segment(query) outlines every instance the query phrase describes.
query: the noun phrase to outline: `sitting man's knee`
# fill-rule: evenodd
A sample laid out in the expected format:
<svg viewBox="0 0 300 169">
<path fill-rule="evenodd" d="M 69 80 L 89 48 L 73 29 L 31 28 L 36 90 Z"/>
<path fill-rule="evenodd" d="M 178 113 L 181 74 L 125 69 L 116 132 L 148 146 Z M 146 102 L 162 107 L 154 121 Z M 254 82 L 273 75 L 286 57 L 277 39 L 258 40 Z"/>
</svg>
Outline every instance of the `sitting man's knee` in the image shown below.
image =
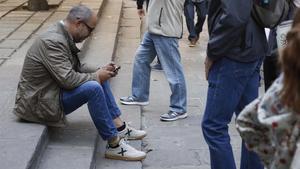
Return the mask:
<svg viewBox="0 0 300 169">
<path fill-rule="evenodd" d="M 84 85 L 87 89 L 88 91 L 92 92 L 96 92 L 103 91 L 101 84 L 100 84 L 96 81 L 89 81 L 84 84 Z"/>
</svg>

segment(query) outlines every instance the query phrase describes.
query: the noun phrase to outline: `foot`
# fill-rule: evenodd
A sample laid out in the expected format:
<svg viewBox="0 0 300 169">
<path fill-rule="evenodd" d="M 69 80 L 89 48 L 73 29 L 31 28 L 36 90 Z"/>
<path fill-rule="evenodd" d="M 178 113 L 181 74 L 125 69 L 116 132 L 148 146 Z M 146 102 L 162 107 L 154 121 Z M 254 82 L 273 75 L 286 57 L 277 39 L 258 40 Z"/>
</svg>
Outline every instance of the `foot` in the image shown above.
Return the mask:
<svg viewBox="0 0 300 169">
<path fill-rule="evenodd" d="M 127 123 L 124 124 L 126 124 L 126 128 L 122 131 L 119 132 L 119 136 L 122 138 L 125 138 L 129 140 L 140 140 L 144 138 L 147 134 L 146 131 L 142 130 L 139 130 L 134 128 Z"/>
<path fill-rule="evenodd" d="M 187 118 L 187 113 L 181 113 L 170 111 L 169 112 L 161 115 L 160 118 L 161 121 L 175 121 L 179 119 L 182 119 Z"/>
<path fill-rule="evenodd" d="M 153 70 L 157 70 L 159 71 L 163 70 L 161 64 L 157 63 L 151 66 L 152 71 Z"/>
<path fill-rule="evenodd" d="M 114 148 L 112 148 L 109 146 L 108 145 L 105 153 L 105 157 L 111 159 L 119 160 L 134 161 L 138 161 L 142 160 L 146 157 L 146 153 L 142 151 L 137 150 L 128 144 L 126 142 L 124 139 L 121 139 L 118 146 Z"/>
<path fill-rule="evenodd" d="M 195 47 L 197 43 L 198 39 L 199 38 L 191 38 L 190 41 L 189 47 Z"/>
<path fill-rule="evenodd" d="M 131 96 L 127 96 L 129 97 L 122 97 L 120 98 L 120 102 L 125 105 L 134 105 L 145 106 L 149 104 L 149 103 L 148 101 L 144 102 L 142 102 L 134 100 L 135 99 Z"/>
</svg>

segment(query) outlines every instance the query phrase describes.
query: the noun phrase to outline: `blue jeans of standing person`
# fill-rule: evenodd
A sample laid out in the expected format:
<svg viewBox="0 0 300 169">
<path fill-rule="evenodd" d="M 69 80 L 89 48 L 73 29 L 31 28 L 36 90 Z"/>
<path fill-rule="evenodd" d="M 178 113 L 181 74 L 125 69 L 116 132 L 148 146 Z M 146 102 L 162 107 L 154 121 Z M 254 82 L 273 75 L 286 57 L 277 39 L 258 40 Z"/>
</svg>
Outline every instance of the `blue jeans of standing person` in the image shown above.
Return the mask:
<svg viewBox="0 0 300 169">
<path fill-rule="evenodd" d="M 192 0 L 186 0 L 184 6 L 184 12 L 186 20 L 187 27 L 189 32 L 189 36 L 188 39 L 190 40 L 194 38 L 198 38 L 200 33 L 202 32 L 202 28 L 205 21 L 208 8 L 207 1 L 208 0 L 205 0 L 201 2 L 192 2 Z M 197 21 L 196 24 L 194 23 L 195 9 L 196 8 L 197 17 Z"/>
<path fill-rule="evenodd" d="M 100 84 L 96 81 L 89 81 L 84 83 L 78 87 L 72 90 L 62 90 L 62 101 L 65 114 L 70 114 L 87 102 L 90 115 L 100 135 L 104 140 L 108 140 L 118 135 L 118 132 L 113 122 L 113 120 L 121 115 L 120 109 L 118 107 L 116 103 L 113 95 L 110 88 L 109 82 L 105 81 L 104 83 Z"/>
<path fill-rule="evenodd" d="M 259 73 L 260 73 L 261 60 L 249 63 L 243 63 L 230 60 L 225 57 L 214 63 L 209 73 L 208 80 L 209 85 L 208 90 L 206 107 L 202 123 L 202 129 L 204 137 L 209 147 L 211 163 L 211 169 L 236 169 L 236 167 L 230 142 L 230 137 L 228 133 L 228 125 L 231 121 L 234 111 L 237 116 L 245 106 L 258 97 L 258 92 L 260 77 Z M 244 144 L 242 142 L 241 169 L 263 169 L 263 165 L 256 154 L 247 150 Z"/>
<path fill-rule="evenodd" d="M 170 110 L 176 112 L 181 113 L 185 113 L 186 111 L 187 98 L 186 93 L 186 87 L 182 64 L 181 63 L 181 58 L 178 47 L 178 38 L 167 37 L 153 34 L 146 32 L 140 45 L 137 51 L 134 63 L 133 71 L 132 88 L 132 95 L 135 100 L 143 102 L 149 100 L 149 96 L 150 80 L 151 69 L 150 65 L 156 55 L 159 59 L 172 92 L 170 99 Z"/>
</svg>

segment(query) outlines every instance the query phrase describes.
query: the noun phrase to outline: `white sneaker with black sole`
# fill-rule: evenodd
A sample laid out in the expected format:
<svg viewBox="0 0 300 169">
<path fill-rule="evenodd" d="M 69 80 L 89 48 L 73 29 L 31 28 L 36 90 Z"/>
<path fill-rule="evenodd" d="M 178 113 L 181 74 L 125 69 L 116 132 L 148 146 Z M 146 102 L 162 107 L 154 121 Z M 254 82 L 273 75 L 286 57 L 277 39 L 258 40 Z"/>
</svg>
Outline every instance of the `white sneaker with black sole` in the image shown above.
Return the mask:
<svg viewBox="0 0 300 169">
<path fill-rule="evenodd" d="M 179 119 L 182 119 L 187 118 L 187 113 L 181 113 L 170 111 L 169 112 L 161 115 L 160 118 L 161 121 L 175 121 Z"/>
<path fill-rule="evenodd" d="M 146 155 L 146 153 L 142 151 L 137 150 L 128 144 L 126 142 L 124 139 L 121 139 L 118 146 L 114 148 L 112 148 L 109 146 L 108 145 L 105 153 L 105 157 L 111 159 L 119 160 L 132 161 L 139 161 L 145 159 Z"/>
<path fill-rule="evenodd" d="M 147 134 L 146 131 L 142 130 L 139 130 L 134 128 L 127 123 L 125 123 L 126 127 L 124 130 L 120 131 L 119 132 L 119 137 L 128 139 L 129 140 L 140 140 L 144 138 Z"/>
<path fill-rule="evenodd" d="M 149 104 L 149 102 L 147 101 L 143 102 L 134 100 L 135 99 L 131 96 L 127 96 L 129 97 L 121 97 L 120 99 L 120 103 L 124 104 L 125 105 L 134 105 L 145 106 Z"/>
</svg>

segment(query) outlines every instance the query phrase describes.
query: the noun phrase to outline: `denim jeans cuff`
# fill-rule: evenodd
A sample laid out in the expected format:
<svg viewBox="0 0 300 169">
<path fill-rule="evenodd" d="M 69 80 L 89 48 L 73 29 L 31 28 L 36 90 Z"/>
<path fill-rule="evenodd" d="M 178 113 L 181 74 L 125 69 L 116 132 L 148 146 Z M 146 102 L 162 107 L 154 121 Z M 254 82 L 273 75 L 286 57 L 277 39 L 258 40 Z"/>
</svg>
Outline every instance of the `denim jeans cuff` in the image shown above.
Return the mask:
<svg viewBox="0 0 300 169">
<path fill-rule="evenodd" d="M 113 120 L 121 116 L 121 111 L 119 110 L 113 113 L 111 113 L 112 117 Z"/>
</svg>

